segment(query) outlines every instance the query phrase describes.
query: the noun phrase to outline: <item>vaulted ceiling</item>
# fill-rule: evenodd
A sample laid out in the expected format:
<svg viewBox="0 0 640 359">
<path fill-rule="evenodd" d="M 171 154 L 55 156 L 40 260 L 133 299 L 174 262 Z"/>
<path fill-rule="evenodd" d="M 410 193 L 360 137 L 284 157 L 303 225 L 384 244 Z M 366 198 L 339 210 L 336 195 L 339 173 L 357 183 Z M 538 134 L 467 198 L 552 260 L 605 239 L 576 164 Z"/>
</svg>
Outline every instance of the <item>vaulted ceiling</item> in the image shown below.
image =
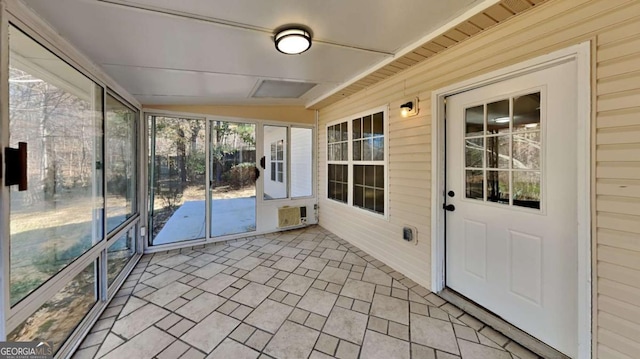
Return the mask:
<svg viewBox="0 0 640 359">
<path fill-rule="evenodd" d="M 443 25 L 481 3 L 490 5 L 496 1 L 476 0 L 223 0 L 23 0 L 62 35 L 87 55 L 143 104 L 272 104 L 309 105 L 328 97 L 371 72 L 407 53 Z M 284 55 L 275 50 L 272 38 L 274 30 L 282 25 L 295 23 L 307 25 L 313 32 L 314 43 L 310 50 L 300 55 Z M 252 97 L 263 80 L 307 82 L 318 84 L 299 98 Z M 519 0 L 532 5 L 535 1 Z"/>
</svg>

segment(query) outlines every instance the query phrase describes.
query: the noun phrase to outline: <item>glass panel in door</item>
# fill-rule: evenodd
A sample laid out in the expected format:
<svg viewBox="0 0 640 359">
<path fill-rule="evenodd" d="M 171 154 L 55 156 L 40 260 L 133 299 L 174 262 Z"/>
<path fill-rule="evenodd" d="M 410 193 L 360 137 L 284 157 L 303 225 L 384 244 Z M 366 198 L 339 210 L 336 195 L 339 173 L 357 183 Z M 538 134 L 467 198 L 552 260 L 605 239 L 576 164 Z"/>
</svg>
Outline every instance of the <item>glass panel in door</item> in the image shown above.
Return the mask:
<svg viewBox="0 0 640 359">
<path fill-rule="evenodd" d="M 205 183 L 206 164 L 205 153 L 205 120 L 179 118 L 155 116 L 150 116 L 150 207 L 149 211 L 150 219 L 150 245 L 173 243 L 181 241 L 205 238 L 205 206 L 206 202 Z"/>
<path fill-rule="evenodd" d="M 288 128 L 284 126 L 280 126 L 264 125 L 264 143 L 265 166 L 263 179 L 264 193 L 264 199 L 267 200 L 287 198 L 287 136 Z"/>
<path fill-rule="evenodd" d="M 214 237 L 256 231 L 256 157 L 255 124 L 237 123 L 222 121 L 211 121 L 210 133 L 209 159 L 210 163 L 210 189 L 209 193 L 211 206 L 211 236 Z M 277 143 L 275 150 L 277 157 Z"/>
</svg>

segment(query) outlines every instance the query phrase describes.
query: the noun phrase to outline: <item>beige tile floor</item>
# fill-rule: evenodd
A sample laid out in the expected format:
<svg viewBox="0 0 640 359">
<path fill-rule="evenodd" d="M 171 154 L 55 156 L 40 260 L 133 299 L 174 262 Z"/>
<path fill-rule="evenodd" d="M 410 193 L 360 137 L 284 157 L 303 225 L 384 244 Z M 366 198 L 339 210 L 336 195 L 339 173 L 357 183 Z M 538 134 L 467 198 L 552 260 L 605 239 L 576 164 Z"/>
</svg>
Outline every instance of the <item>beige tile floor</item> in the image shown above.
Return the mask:
<svg viewBox="0 0 640 359">
<path fill-rule="evenodd" d="M 74 358 L 138 359 L 151 358 L 234 358 L 370 358 L 491 359 L 538 358 L 533 354 L 374 258 L 319 226 L 304 229 L 145 255 L 75 354 Z"/>
</svg>

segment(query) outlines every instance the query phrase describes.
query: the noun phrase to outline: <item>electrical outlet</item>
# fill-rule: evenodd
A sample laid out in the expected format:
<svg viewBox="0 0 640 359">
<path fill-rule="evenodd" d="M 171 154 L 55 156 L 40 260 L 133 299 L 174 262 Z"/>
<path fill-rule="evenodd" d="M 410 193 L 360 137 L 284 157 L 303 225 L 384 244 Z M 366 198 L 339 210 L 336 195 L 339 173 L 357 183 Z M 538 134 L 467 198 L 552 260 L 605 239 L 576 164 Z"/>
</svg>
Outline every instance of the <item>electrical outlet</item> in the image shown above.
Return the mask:
<svg viewBox="0 0 640 359">
<path fill-rule="evenodd" d="M 404 227 L 403 230 L 403 239 L 406 241 L 412 241 L 414 236 L 413 231 L 412 229 L 408 227 Z"/>
</svg>

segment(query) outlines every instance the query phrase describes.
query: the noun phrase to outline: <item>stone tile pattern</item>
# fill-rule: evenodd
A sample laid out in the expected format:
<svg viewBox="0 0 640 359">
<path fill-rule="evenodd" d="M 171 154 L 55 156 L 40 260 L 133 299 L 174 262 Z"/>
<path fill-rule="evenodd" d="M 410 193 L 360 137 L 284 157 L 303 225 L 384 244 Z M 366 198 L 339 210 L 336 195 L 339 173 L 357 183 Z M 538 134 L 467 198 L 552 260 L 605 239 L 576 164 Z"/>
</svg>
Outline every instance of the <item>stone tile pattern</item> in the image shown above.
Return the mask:
<svg viewBox="0 0 640 359">
<path fill-rule="evenodd" d="M 312 227 L 150 254 L 142 258 L 76 352 L 74 358 L 225 358 L 388 358 L 390 354 L 395 358 L 497 358 L 526 359 L 538 357 L 368 254 L 319 226 Z"/>
</svg>

